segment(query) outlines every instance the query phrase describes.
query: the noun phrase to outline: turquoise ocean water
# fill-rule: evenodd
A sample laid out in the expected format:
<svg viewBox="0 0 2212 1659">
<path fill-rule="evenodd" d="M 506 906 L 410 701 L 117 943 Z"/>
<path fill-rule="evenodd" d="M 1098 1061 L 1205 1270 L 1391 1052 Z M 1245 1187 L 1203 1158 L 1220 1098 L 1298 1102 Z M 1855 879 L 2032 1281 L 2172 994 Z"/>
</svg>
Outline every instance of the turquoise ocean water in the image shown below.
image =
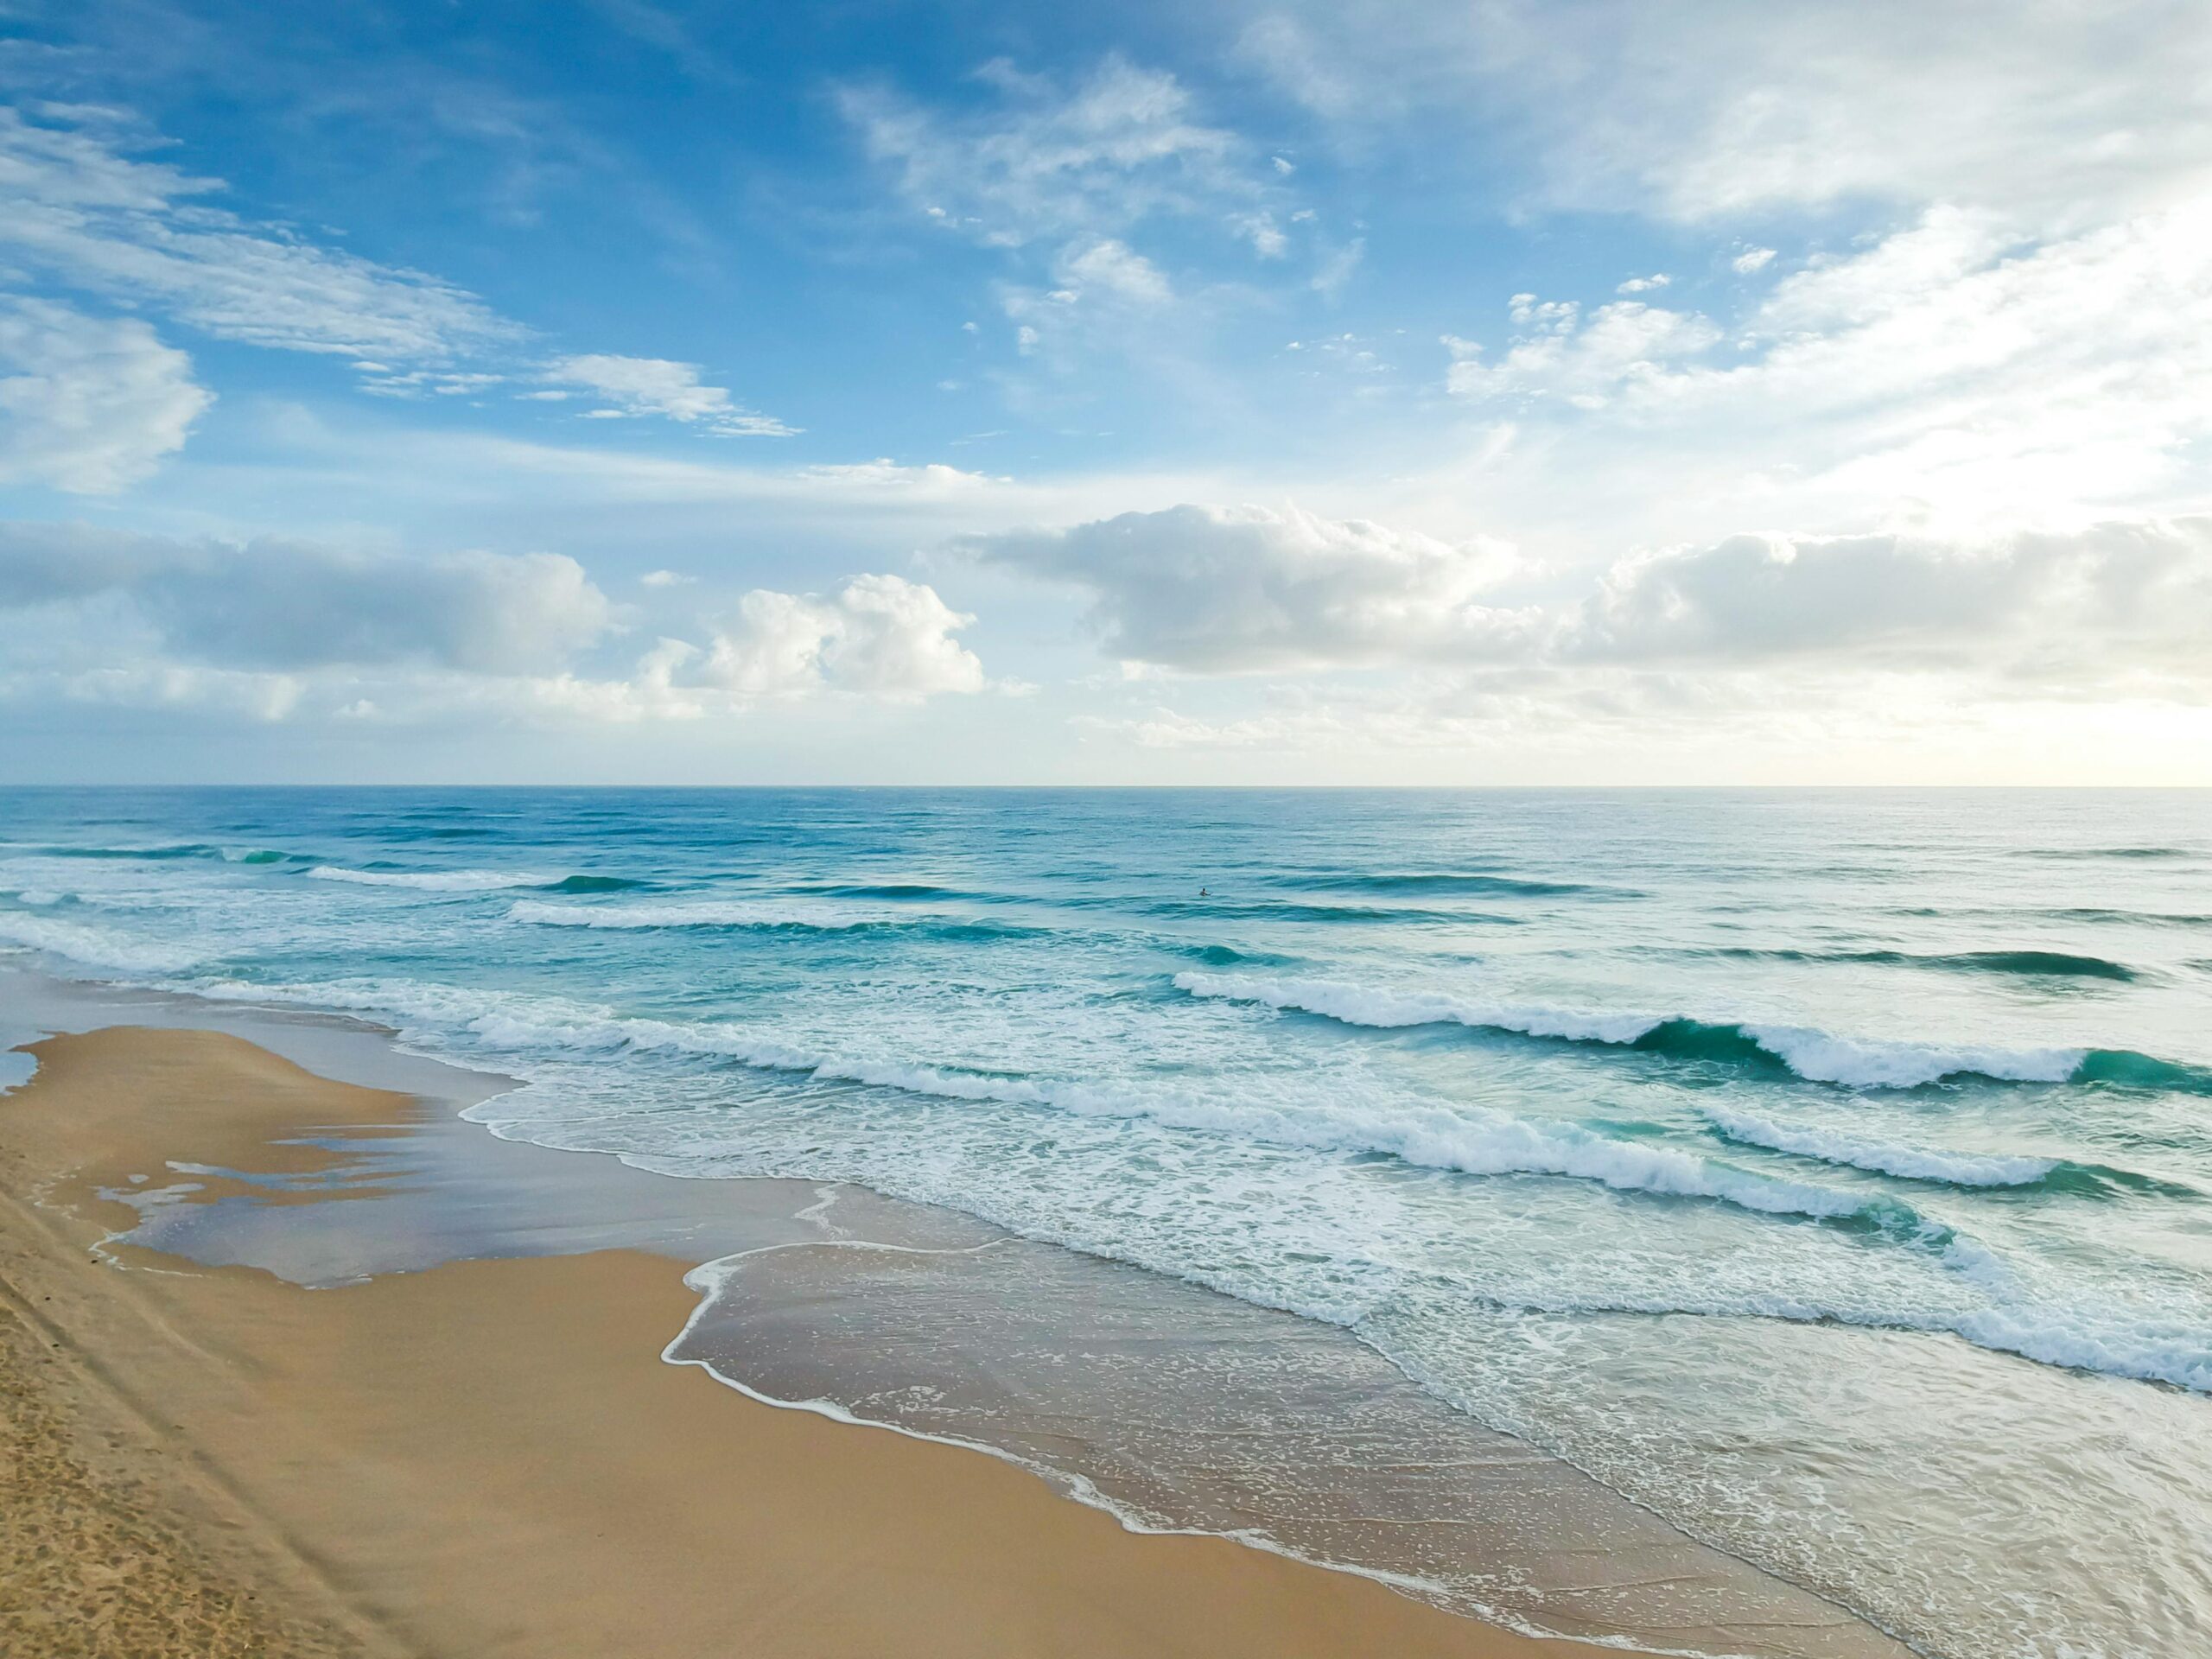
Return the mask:
<svg viewBox="0 0 2212 1659">
<path fill-rule="evenodd" d="M 501 1137 L 615 1154 L 665 1174 L 847 1181 L 1299 1318 L 1346 1338 L 1424 1401 L 1541 1447 L 1699 1539 L 1861 1612 L 1929 1652 L 1972 1656 L 2212 1653 L 2212 797 L 2193 792 L 1471 792 L 236 790 L 0 794 L 0 948 L 48 972 L 382 1020 L 415 1047 L 524 1080 L 469 1114 Z"/>
</svg>

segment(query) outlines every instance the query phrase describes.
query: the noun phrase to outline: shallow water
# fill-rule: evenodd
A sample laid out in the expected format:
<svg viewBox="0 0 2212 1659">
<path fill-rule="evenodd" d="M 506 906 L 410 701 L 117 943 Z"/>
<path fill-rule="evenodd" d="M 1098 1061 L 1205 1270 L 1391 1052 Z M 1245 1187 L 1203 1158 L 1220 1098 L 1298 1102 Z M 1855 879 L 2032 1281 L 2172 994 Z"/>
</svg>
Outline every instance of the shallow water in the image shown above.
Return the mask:
<svg viewBox="0 0 2212 1659">
<path fill-rule="evenodd" d="M 1682 1529 L 1948 1655 L 2177 1653 L 2212 1640 L 2212 801 L 2188 793 L 1270 793 L 918 791 L 22 791 L 0 806 L 0 937 L 47 967 L 250 1001 L 358 1011 L 397 1024 L 414 1045 L 528 1080 L 469 1110 L 503 1136 L 609 1152 L 667 1173 L 851 1181 L 1347 1331 L 1398 1389 L 1554 1452 Z M 1030 1433 L 982 1395 L 961 1408 L 963 1439 Z M 1187 1473 L 1147 1510 L 1203 1522 L 1210 1498 Z M 1004 1306 L 958 1274 L 934 1294 Z M 1189 1378 L 1190 1416 L 1221 1383 Z"/>
</svg>

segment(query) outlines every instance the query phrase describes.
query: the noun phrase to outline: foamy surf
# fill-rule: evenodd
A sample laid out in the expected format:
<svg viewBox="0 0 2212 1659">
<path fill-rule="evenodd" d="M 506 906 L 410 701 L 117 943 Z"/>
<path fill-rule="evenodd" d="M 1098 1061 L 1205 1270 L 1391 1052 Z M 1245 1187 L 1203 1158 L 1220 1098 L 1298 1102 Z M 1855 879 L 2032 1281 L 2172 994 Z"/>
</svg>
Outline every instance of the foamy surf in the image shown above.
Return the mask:
<svg viewBox="0 0 2212 1659">
<path fill-rule="evenodd" d="M 400 888 L 428 892 L 467 893 L 544 886 L 545 877 L 521 872 L 474 869 L 445 870 L 392 870 L 368 869 L 319 864 L 305 872 L 310 879 L 358 886 Z"/>
<path fill-rule="evenodd" d="M 2046 1179 L 2062 1160 L 2044 1158 L 1949 1151 L 1910 1145 L 1815 1126 L 1787 1124 L 1745 1112 L 1711 1105 L 1702 1110 L 1718 1131 L 1736 1141 L 1904 1179 L 1969 1187 L 1999 1187 L 2032 1185 Z"/>
<path fill-rule="evenodd" d="M 188 970 L 206 960 L 206 953 L 188 945 L 152 940 L 110 927 L 86 925 L 49 916 L 0 912 L 0 943 L 60 958 L 83 968 L 111 970 L 128 975 L 168 975 Z"/>
<path fill-rule="evenodd" d="M 907 919 L 898 912 L 866 911 L 837 906 L 779 903 L 772 900 L 574 906 L 523 899 L 509 906 L 508 919 L 537 925 L 606 931 L 709 929 L 791 929 L 838 931 Z"/>
<path fill-rule="evenodd" d="M 2212 1076 L 2127 1052 L 2058 1047 L 2019 1050 L 1853 1038 L 1789 1024 L 1703 1020 L 1684 1016 L 1577 1010 L 1478 1002 L 1443 994 L 1386 991 L 1332 981 L 1243 978 L 1185 971 L 1174 975 L 1173 984 L 1192 995 L 1315 1014 L 1348 1025 L 1388 1029 L 1445 1023 L 1535 1038 L 1631 1049 L 1678 1058 L 1728 1064 L 1776 1064 L 1802 1079 L 1859 1089 L 1913 1089 L 1947 1080 L 1973 1077 L 2011 1083 L 2120 1082 L 2193 1090 L 2212 1084 Z"/>
</svg>

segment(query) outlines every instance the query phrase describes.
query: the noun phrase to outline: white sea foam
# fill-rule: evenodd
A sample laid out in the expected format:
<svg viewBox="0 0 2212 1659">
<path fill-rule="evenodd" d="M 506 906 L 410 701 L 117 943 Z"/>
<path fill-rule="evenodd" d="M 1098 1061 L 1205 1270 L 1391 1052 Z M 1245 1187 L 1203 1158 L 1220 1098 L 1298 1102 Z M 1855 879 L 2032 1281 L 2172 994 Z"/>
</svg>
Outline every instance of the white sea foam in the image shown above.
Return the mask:
<svg viewBox="0 0 2212 1659">
<path fill-rule="evenodd" d="M 1185 972 L 1174 976 L 1174 985 L 1192 995 L 1313 1013 L 1352 1025 L 1387 1029 L 1444 1022 L 1540 1037 L 1615 1046 L 1633 1045 L 1679 1018 L 1715 1033 L 1732 1029 L 1806 1079 L 1858 1088 L 1912 1088 L 1965 1073 L 2022 1082 L 2063 1082 L 2074 1075 L 2088 1054 L 2082 1048 L 2013 1050 L 1842 1038 L 1807 1027 L 1688 1020 L 1683 1016 L 1585 1011 L 1478 1002 L 1434 993 L 1392 992 L 1319 979 L 1262 979 Z"/>
<path fill-rule="evenodd" d="M 2212 1343 L 2203 1330 L 2151 1315 L 2119 1315 L 2056 1306 L 1999 1304 L 1967 1313 L 1943 1326 L 1976 1346 L 2015 1354 L 2044 1363 L 2175 1385 L 2201 1393 L 2212 1393 Z"/>
<path fill-rule="evenodd" d="M 193 947 L 124 934 L 109 928 L 86 925 L 48 916 L 0 912 L 0 942 L 66 958 L 82 965 L 134 974 L 164 975 L 185 971 L 205 960 L 205 953 Z"/>
<path fill-rule="evenodd" d="M 844 931 L 887 919 L 888 915 L 831 906 L 748 900 L 716 902 L 568 905 L 520 899 L 509 907 L 510 920 L 541 925 L 616 931 L 695 928 L 760 929 L 785 928 Z"/>
<path fill-rule="evenodd" d="M 2069 1079 L 2088 1057 L 2087 1049 L 2058 1047 L 2018 1050 L 1846 1039 L 1812 1028 L 1764 1024 L 1740 1027 L 1745 1034 L 1804 1078 L 1861 1088 L 1912 1088 L 1958 1075 L 1974 1074 L 2005 1081 L 2058 1083 Z"/>
<path fill-rule="evenodd" d="M 1965 1186 L 1995 1187 L 2029 1185 L 2041 1179 L 2056 1167 L 2057 1160 L 2038 1157 L 1980 1154 L 1927 1148 L 1811 1125 L 1791 1125 L 1726 1108 L 1707 1107 L 1703 1115 L 1730 1139 L 1799 1155 L 1903 1178 Z"/>
<path fill-rule="evenodd" d="M 1528 1120 L 1501 1113 L 1366 1099 L 1325 1105 L 1180 1093 L 1129 1084 L 988 1076 L 905 1061 L 836 1056 L 728 1025 L 654 1020 L 529 995 L 397 981 L 267 986 L 232 981 L 177 987 L 224 1000 L 349 1009 L 397 1020 L 408 1037 L 435 1046 L 458 1033 L 502 1053 L 551 1058 L 622 1051 L 693 1055 L 829 1080 L 891 1088 L 939 1099 L 1053 1109 L 1078 1116 L 1115 1117 L 1326 1153 L 1386 1153 L 1416 1165 L 1484 1175 L 1548 1174 L 1591 1181 L 1617 1191 L 1712 1200 L 1757 1213 L 1826 1218 L 1870 1216 L 1974 1286 L 1985 1306 L 1828 1307 L 1786 1293 L 1729 1302 L 1638 1300 L 1631 1309 L 1815 1319 L 1942 1333 L 2033 1360 L 2212 1392 L 2212 1344 L 2202 1329 L 2152 1311 L 2086 1306 L 2035 1292 L 1996 1255 L 1967 1236 L 1923 1222 L 1908 1208 L 1812 1183 L 1770 1179 L 1667 1147 L 1617 1139 L 1572 1124 Z M 558 1120 L 514 1115 L 518 1101 L 500 1097 L 467 1113 L 496 1129 L 562 1145 Z M 1610 1298 L 1587 1302 L 1571 1297 L 1527 1304 L 1545 1312 L 1618 1311 L 1631 1305 Z M 625 1155 L 657 1166 L 683 1165 L 696 1152 L 662 1155 L 642 1145 Z M 1338 1313 L 1276 1299 L 1268 1304 L 1335 1320 Z M 1081 1236 L 1053 1232 L 1055 1242 L 1084 1245 Z M 1198 1277 L 1241 1295 L 1255 1290 Z M 959 1204 L 950 1191 L 936 1201 Z"/>
<path fill-rule="evenodd" d="M 411 871 L 373 871 L 326 865 L 314 867 L 306 873 L 310 878 L 361 886 L 399 887 L 433 891 L 491 891 L 544 885 L 546 877 L 524 872 L 477 870 Z"/>
<path fill-rule="evenodd" d="M 1313 1013 L 1350 1024 L 1384 1029 L 1445 1023 L 1513 1032 L 1533 1036 L 1618 1045 L 1631 1044 L 1664 1022 L 1660 1017 L 1633 1014 L 1610 1014 L 1471 1001 L 1440 994 L 1387 991 L 1328 980 L 1243 977 L 1186 971 L 1174 975 L 1173 984 L 1194 996 L 1257 1003 L 1272 1007 Z"/>
<path fill-rule="evenodd" d="M 232 983 L 204 988 L 207 994 L 250 1000 L 297 1001 L 378 1012 L 463 1031 L 490 1046 L 509 1052 L 605 1052 L 627 1049 L 713 1057 L 750 1066 L 948 1099 L 1050 1109 L 1086 1116 L 1141 1119 L 1168 1128 L 1328 1152 L 1389 1154 L 1421 1166 L 1482 1175 L 1549 1175 L 1595 1181 L 1618 1191 L 1718 1200 L 1765 1213 L 1837 1218 L 1880 1209 L 1861 1197 L 1809 1183 L 1768 1178 L 1669 1147 L 1615 1139 L 1573 1124 L 1527 1120 L 1500 1112 L 1372 1098 L 1332 1104 L 1285 1104 L 1244 1091 L 1200 1093 L 1147 1084 L 995 1076 L 903 1060 L 836 1055 L 768 1038 L 739 1027 L 627 1017 L 510 995 L 406 983 L 290 988 Z"/>
</svg>

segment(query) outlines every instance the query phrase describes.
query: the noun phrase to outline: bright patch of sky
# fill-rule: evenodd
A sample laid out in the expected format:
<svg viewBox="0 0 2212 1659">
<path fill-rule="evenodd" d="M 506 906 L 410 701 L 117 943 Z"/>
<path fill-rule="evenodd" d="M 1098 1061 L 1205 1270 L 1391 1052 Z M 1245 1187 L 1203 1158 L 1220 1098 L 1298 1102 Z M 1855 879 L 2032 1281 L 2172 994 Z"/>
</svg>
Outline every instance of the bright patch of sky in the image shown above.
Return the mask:
<svg viewBox="0 0 2212 1659">
<path fill-rule="evenodd" d="M 291 12 L 210 0 L 22 0 L 0 22 L 0 777 L 1165 782 L 2212 781 L 2212 38 L 2200 0 L 2145 0 L 2121 17 L 2063 3 L 1597 0 L 1124 7 L 1076 16 L 1027 6 L 373 3 Z"/>
</svg>

